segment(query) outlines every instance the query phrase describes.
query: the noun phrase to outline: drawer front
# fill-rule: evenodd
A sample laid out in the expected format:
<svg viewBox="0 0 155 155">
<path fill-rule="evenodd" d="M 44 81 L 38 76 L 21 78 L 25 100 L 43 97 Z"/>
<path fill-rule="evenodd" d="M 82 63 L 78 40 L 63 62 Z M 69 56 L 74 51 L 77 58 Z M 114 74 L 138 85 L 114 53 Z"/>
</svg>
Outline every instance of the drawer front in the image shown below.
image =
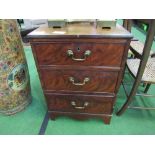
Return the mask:
<svg viewBox="0 0 155 155">
<path fill-rule="evenodd" d="M 101 114 L 111 114 L 113 109 L 113 102 L 114 98 L 112 97 L 95 96 L 83 95 L 73 95 L 59 94 L 53 95 L 45 94 L 48 103 L 48 107 L 49 111 L 54 111 L 71 112 L 84 113 Z"/>
<path fill-rule="evenodd" d="M 82 70 L 78 70 L 80 69 L 74 70 L 68 70 L 60 69 L 54 70 L 44 69 L 40 69 L 41 79 L 44 91 L 53 90 L 55 90 L 60 91 L 58 90 L 72 91 L 76 91 L 80 92 L 80 91 L 99 92 L 103 92 L 114 93 L 117 81 L 118 73 L 119 72 L 113 71 L 92 71 L 86 70 L 88 71 Z"/>
<path fill-rule="evenodd" d="M 36 57 L 39 65 L 80 65 L 105 66 L 110 66 L 119 67 L 121 64 L 121 62 L 124 50 L 124 44 L 119 43 L 39 43 L 37 44 L 33 44 L 33 49 L 35 52 Z"/>
</svg>

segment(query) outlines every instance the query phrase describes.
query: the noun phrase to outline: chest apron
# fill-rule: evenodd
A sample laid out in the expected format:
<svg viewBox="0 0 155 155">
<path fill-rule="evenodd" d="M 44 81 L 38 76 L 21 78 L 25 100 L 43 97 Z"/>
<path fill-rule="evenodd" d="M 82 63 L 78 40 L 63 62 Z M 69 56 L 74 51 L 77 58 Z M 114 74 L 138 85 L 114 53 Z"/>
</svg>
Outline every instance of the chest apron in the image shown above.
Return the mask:
<svg viewBox="0 0 155 155">
<path fill-rule="evenodd" d="M 8 115 L 14 114 L 24 109 L 31 101 L 30 86 L 30 82 L 27 64 L 26 61 L 19 31 L 18 29 L 16 20 L 0 20 L 0 113 Z"/>
</svg>

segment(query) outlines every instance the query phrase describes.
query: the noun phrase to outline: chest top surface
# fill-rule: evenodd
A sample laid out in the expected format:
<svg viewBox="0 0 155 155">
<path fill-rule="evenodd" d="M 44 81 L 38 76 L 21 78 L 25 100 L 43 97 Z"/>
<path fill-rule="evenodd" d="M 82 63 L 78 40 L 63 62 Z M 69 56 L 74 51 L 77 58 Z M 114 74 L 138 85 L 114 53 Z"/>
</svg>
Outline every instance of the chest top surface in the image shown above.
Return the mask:
<svg viewBox="0 0 155 155">
<path fill-rule="evenodd" d="M 27 35 L 27 36 L 29 39 L 42 38 L 131 38 L 133 37 L 132 34 L 125 29 L 120 25 L 117 24 L 116 27 L 109 29 L 103 29 L 100 27 L 96 27 L 95 25 L 87 24 L 89 23 L 85 24 L 79 23 L 81 24 L 69 24 L 64 28 L 50 28 L 47 26 L 43 26 L 38 28 Z"/>
</svg>

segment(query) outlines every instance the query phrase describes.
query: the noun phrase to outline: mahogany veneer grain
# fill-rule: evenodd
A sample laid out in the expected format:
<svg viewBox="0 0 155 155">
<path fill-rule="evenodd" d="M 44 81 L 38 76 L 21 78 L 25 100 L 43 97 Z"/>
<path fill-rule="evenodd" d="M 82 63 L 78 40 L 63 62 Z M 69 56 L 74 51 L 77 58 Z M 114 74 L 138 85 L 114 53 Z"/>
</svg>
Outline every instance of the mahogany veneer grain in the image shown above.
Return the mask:
<svg viewBox="0 0 155 155">
<path fill-rule="evenodd" d="M 102 118 L 105 123 L 109 124 L 110 122 L 117 93 L 120 85 L 127 56 L 127 53 L 132 35 L 128 32 L 122 27 L 117 25 L 116 28 L 112 28 L 111 30 L 104 30 L 97 28 L 92 25 L 72 24 L 74 25 L 68 25 L 67 28 L 59 29 L 55 29 L 44 27 L 38 29 L 34 31 L 28 35 L 32 48 L 42 86 L 44 92 L 48 107 L 50 117 L 54 120 L 56 116 L 64 115 L 73 117 L 79 119 L 84 119 L 94 117 L 98 117 Z M 85 51 L 90 50 L 91 54 L 83 61 L 77 61 L 68 56 L 67 53 L 68 50 L 72 50 L 75 58 L 77 59 L 84 58 Z M 89 78 L 89 81 L 83 83 L 85 78 Z M 74 82 L 70 81 L 69 78 L 73 76 Z M 78 83 L 85 85 L 74 85 Z"/>
</svg>

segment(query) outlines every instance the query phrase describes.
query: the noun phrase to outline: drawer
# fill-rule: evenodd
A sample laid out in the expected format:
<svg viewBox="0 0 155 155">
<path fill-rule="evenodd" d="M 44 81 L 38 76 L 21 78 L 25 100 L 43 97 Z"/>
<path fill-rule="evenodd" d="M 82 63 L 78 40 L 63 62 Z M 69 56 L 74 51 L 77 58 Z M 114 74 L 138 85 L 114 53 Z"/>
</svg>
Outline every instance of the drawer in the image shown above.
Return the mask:
<svg viewBox="0 0 155 155">
<path fill-rule="evenodd" d="M 124 45 L 126 44 L 118 43 L 66 43 L 62 42 L 64 43 L 43 43 L 33 44 L 33 49 L 35 53 L 35 55 L 39 65 L 80 65 L 105 66 L 110 66 L 119 67 L 121 64 L 122 57 L 124 52 Z"/>
<path fill-rule="evenodd" d="M 94 71 L 88 70 L 83 70 L 77 69 L 73 70 L 69 70 L 62 68 L 63 69 L 58 69 L 52 70 L 44 68 L 45 69 L 40 69 L 40 72 L 43 89 L 46 91 L 54 90 L 57 91 L 61 90 L 70 91 L 76 91 L 80 92 L 84 91 L 91 92 L 103 92 L 114 93 L 117 81 L 118 73 L 119 72 L 113 71 L 98 71 L 92 70 Z"/>
<path fill-rule="evenodd" d="M 48 107 L 49 111 L 54 111 L 71 112 L 83 113 L 100 114 L 111 114 L 113 109 L 113 102 L 114 98 L 109 96 L 110 97 L 100 96 L 80 95 L 74 95 L 68 94 L 70 95 L 62 94 L 52 94 L 54 95 L 49 94 L 45 94 L 48 103 Z"/>
</svg>

